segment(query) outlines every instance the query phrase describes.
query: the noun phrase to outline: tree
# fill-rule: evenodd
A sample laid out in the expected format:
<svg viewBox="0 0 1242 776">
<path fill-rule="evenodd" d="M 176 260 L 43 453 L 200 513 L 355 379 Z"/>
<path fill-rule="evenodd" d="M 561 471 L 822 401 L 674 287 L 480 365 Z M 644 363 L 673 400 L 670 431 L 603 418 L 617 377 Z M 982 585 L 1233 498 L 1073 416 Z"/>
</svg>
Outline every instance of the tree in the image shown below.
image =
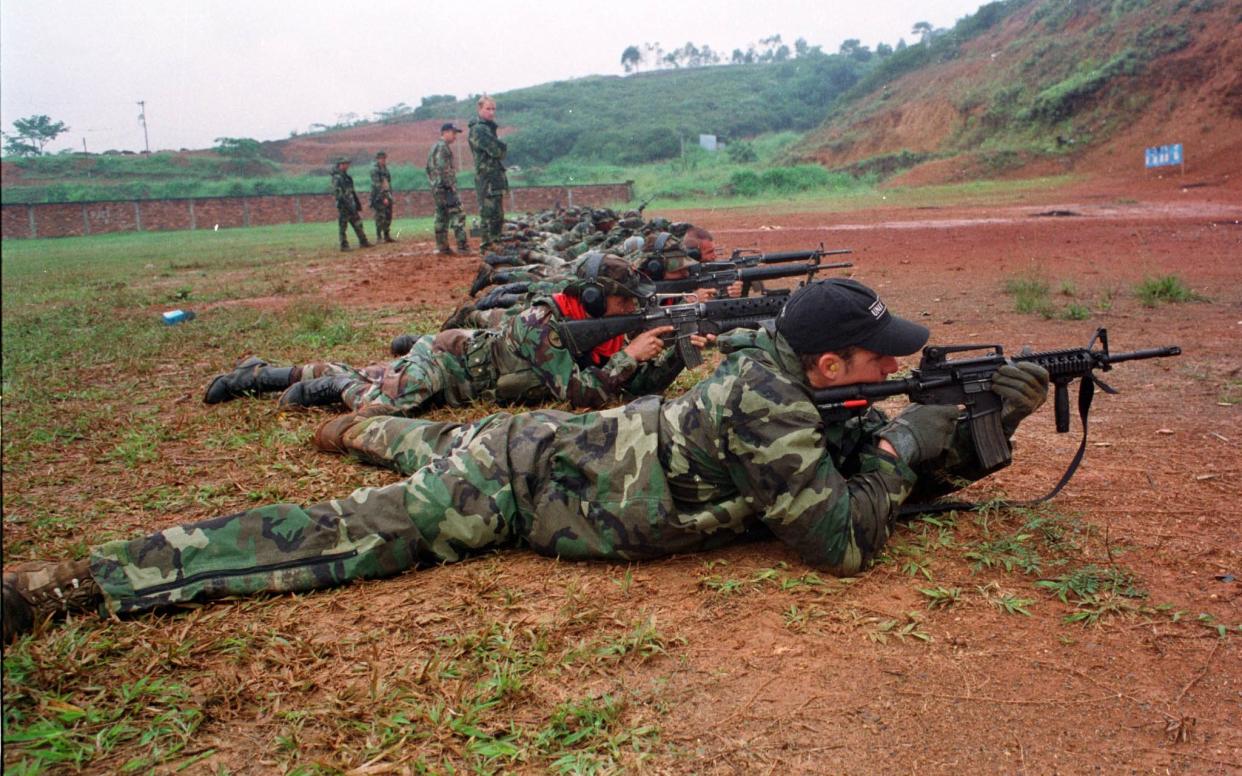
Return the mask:
<svg viewBox="0 0 1242 776">
<path fill-rule="evenodd" d="M 639 68 L 643 59 L 642 51 L 635 45 L 629 45 L 623 52 L 621 56 L 621 63 L 625 73 L 636 72 Z"/>
<path fill-rule="evenodd" d="M 440 95 L 431 95 L 423 97 L 420 102 L 420 107 L 427 107 L 439 104 L 448 103 L 455 103 L 457 100 L 454 95 L 442 94 Z"/>
<path fill-rule="evenodd" d="M 250 159 L 259 157 L 261 147 L 259 141 L 249 138 L 219 137 L 215 139 L 215 151 L 221 155 L 235 158 Z"/>
<path fill-rule="evenodd" d="M 17 120 L 12 123 L 16 133 L 6 136 L 5 148 L 11 153 L 24 156 L 41 155 L 45 146 L 70 128 L 60 121 L 53 122 L 47 115 L 40 114 Z"/>
<path fill-rule="evenodd" d="M 912 34 L 920 37 L 920 42 L 926 45 L 932 36 L 933 27 L 929 22 L 921 21 L 914 24 L 912 28 Z"/>
<path fill-rule="evenodd" d="M 381 121 L 387 123 L 397 120 L 414 112 L 415 109 L 403 102 L 401 102 L 386 109 L 381 110 L 376 113 L 377 118 Z"/>
</svg>

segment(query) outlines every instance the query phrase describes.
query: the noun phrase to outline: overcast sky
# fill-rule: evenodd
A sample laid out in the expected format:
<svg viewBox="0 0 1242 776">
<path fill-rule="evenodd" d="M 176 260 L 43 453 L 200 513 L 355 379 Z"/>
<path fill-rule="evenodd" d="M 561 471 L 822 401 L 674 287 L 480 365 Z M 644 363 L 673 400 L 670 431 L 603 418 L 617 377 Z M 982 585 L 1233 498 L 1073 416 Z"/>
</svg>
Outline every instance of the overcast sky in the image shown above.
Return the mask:
<svg viewBox="0 0 1242 776">
<path fill-rule="evenodd" d="M 349 112 L 364 118 L 402 102 L 416 107 L 426 95 L 494 92 L 594 74 L 621 74 L 620 56 L 626 46 L 658 41 L 668 51 L 689 41 L 727 53 L 778 33 L 791 48 L 798 36 L 833 53 L 844 39 L 857 38 L 873 49 L 877 43 L 913 42 L 912 25 L 921 20 L 943 28 L 978 9 L 981 0 L 881 0 L 720 0 L 682 3 L 675 0 L 574 0 L 445 2 L 305 0 L 0 0 L 0 124 L 10 133 L 13 119 L 44 113 L 71 128 L 47 150 L 73 150 L 142 149 L 144 142 L 137 101 L 144 99 L 151 150 L 210 147 L 218 136 L 282 139 L 315 123 L 333 123 Z"/>
</svg>

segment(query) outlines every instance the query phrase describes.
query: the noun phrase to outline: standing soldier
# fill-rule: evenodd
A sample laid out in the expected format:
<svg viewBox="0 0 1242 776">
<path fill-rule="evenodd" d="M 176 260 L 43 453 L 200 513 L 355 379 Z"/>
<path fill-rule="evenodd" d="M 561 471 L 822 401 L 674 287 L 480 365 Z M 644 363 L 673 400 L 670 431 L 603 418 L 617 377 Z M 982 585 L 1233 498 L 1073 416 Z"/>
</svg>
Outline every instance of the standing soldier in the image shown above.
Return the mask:
<svg viewBox="0 0 1242 776">
<path fill-rule="evenodd" d="M 456 171 L 451 145 L 462 131 L 450 122 L 441 126 L 441 138 L 433 147 L 427 160 L 426 171 L 432 190 L 435 207 L 435 218 L 434 227 L 437 253 L 448 255 L 453 254 L 448 242 L 448 229 L 451 224 L 456 238 L 458 250 L 463 253 L 470 252 L 465 226 L 465 217 L 456 188 Z"/>
<path fill-rule="evenodd" d="M 482 244 L 479 251 L 484 254 L 498 246 L 504 222 L 503 197 L 508 187 L 503 160 L 507 152 L 507 145 L 498 138 L 495 120 L 496 101 L 484 94 L 477 102 L 478 117 L 469 122 L 468 144 L 474 156 L 476 175 L 476 188 L 480 218 Z"/>
<path fill-rule="evenodd" d="M 364 231 L 360 215 L 360 203 L 355 190 L 353 179 L 347 172 L 351 163 L 348 158 L 339 157 L 332 175 L 334 194 L 338 210 L 338 228 L 341 251 L 348 251 L 350 247 L 346 235 L 346 223 L 352 224 L 361 248 L 370 246 Z"/>
<path fill-rule="evenodd" d="M 378 151 L 370 173 L 371 183 L 371 197 L 370 202 L 374 213 L 376 228 L 376 241 L 395 242 L 391 237 L 390 232 L 393 209 L 393 202 L 391 190 L 391 175 L 387 167 L 386 151 Z"/>
</svg>

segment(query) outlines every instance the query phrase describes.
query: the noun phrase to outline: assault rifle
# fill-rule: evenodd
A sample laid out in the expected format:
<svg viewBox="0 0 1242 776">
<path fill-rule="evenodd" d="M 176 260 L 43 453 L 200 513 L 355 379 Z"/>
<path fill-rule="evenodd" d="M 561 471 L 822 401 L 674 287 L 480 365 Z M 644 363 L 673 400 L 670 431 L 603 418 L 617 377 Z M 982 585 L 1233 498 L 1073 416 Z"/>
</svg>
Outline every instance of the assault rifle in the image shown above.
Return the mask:
<svg viewBox="0 0 1242 776">
<path fill-rule="evenodd" d="M 907 378 L 818 390 L 814 394 L 814 400 L 825 422 L 840 421 L 871 406 L 874 400 L 904 394 L 913 402 L 921 404 L 952 404 L 966 407 L 962 420 L 969 423 L 976 453 L 983 468 L 991 472 L 1008 464 L 1011 459 L 1011 449 L 1001 422 L 1002 399 L 990 389 L 993 375 L 1004 364 L 1014 362 L 1033 362 L 1048 370 L 1053 388 L 1056 432 L 1067 433 L 1070 427 L 1068 385 L 1075 380 L 1081 380 L 1078 406 L 1083 435 L 1079 450 L 1059 483 L 1044 497 L 1024 504 L 1036 503 L 1054 497 L 1070 479 L 1085 453 L 1087 436 L 1087 418 L 1095 387 L 1113 395 L 1118 392 L 1096 377 L 1096 371 L 1109 371 L 1115 363 L 1181 355 L 1180 346 L 1171 346 L 1120 353 L 1109 353 L 1107 329 L 1099 328 L 1085 348 L 1074 348 L 1006 356 L 1000 345 L 925 346 L 919 367 Z M 973 508 L 977 505 L 954 503 L 947 505 L 921 506 L 911 511 L 920 512 Z M 986 355 L 949 360 L 948 355 L 986 349 Z M 1098 340 L 1100 348 L 1093 349 Z"/>
<path fill-rule="evenodd" d="M 717 334 L 735 328 L 754 328 L 766 321 L 773 320 L 783 307 L 789 296 L 788 292 L 741 299 L 722 299 L 703 302 L 663 305 L 656 304 L 636 314 L 559 322 L 564 345 L 577 357 L 618 335 L 630 335 L 661 326 L 673 325 L 672 339 L 687 369 L 702 364 L 701 353 L 689 340 L 692 334 Z"/>
<path fill-rule="evenodd" d="M 825 256 L 851 254 L 853 249 L 841 249 L 825 250 L 822 242 L 818 249 L 809 250 L 763 253 L 753 249 L 734 249 L 727 262 L 740 267 L 754 267 L 759 265 L 811 260 L 818 261 Z M 843 266 L 853 266 L 847 263 Z"/>
<path fill-rule="evenodd" d="M 741 296 L 748 296 L 752 283 L 765 280 L 800 276 L 805 275 L 807 283 L 811 281 L 818 270 L 853 267 L 853 262 L 839 262 L 824 264 L 817 261 L 795 264 L 775 264 L 771 266 L 756 266 L 738 265 L 731 262 L 712 262 L 690 266 L 688 278 L 674 280 L 654 280 L 657 293 L 687 293 L 706 288 L 715 288 L 718 295 L 723 295 L 731 284 L 741 281 L 742 285 Z"/>
</svg>

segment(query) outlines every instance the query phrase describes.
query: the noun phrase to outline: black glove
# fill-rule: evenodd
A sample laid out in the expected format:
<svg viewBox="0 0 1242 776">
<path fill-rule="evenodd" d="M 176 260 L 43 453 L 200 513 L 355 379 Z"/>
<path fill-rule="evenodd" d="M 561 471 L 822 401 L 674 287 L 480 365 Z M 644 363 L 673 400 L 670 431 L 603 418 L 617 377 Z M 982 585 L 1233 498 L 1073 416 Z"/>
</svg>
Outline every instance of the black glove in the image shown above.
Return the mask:
<svg viewBox="0 0 1242 776">
<path fill-rule="evenodd" d="M 1021 421 L 1034 412 L 1045 402 L 1050 379 L 1048 371 L 1038 364 L 1027 362 L 1018 362 L 1001 366 L 992 378 L 992 390 L 1003 399 L 1001 421 L 1003 430 L 1007 436 L 1011 436 Z"/>
<path fill-rule="evenodd" d="M 911 465 L 934 459 L 942 454 L 948 447 L 952 439 L 960 411 L 956 405 L 929 405 L 914 404 L 878 431 L 878 435 L 890 442 L 900 458 Z"/>
</svg>

